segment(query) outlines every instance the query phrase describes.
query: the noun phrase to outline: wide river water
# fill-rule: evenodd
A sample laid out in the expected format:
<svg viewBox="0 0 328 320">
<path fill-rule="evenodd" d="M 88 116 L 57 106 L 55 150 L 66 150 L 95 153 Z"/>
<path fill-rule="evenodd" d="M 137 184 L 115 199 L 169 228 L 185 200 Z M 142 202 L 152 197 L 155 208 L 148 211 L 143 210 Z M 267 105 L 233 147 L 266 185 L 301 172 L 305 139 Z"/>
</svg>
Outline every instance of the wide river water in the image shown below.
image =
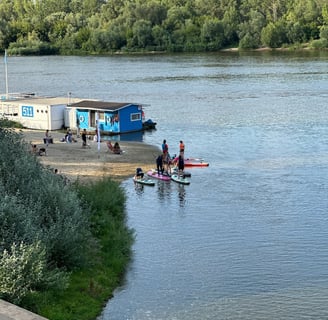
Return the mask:
<svg viewBox="0 0 328 320">
<path fill-rule="evenodd" d="M 191 184 L 185 187 L 172 182 L 156 182 L 155 187 L 135 187 L 131 179 L 122 182 L 128 198 L 126 206 L 129 226 L 135 230 L 136 240 L 133 248 L 134 256 L 122 286 L 117 289 L 100 316 L 100 320 L 221 319 L 328 319 L 328 57 L 328 53 L 223 53 L 219 54 L 125 56 L 103 57 L 8 57 L 8 83 L 10 92 L 33 92 L 43 95 L 65 95 L 69 92 L 76 97 L 95 98 L 112 101 L 145 103 L 146 117 L 158 122 L 157 130 L 133 137 L 159 147 L 165 138 L 172 154 L 178 152 L 179 140 L 184 140 L 186 146 L 185 157 L 201 157 L 211 164 L 207 168 L 191 169 Z"/>
</svg>

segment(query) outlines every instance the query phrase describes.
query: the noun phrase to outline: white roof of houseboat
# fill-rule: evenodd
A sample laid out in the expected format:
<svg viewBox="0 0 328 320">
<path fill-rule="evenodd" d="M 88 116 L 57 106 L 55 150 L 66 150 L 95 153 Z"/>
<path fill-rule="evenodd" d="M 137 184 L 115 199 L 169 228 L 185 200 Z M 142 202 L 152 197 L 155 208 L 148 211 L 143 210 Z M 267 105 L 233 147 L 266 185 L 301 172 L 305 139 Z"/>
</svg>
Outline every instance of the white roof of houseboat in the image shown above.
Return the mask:
<svg viewBox="0 0 328 320">
<path fill-rule="evenodd" d="M 7 99 L 3 99 L 2 102 L 5 103 L 7 102 L 20 104 L 24 103 L 25 104 L 31 104 L 36 105 L 34 104 L 43 105 L 66 105 L 74 103 L 76 103 L 82 100 L 81 98 L 64 97 L 44 96 L 37 96 L 33 94 L 11 94 Z"/>
</svg>

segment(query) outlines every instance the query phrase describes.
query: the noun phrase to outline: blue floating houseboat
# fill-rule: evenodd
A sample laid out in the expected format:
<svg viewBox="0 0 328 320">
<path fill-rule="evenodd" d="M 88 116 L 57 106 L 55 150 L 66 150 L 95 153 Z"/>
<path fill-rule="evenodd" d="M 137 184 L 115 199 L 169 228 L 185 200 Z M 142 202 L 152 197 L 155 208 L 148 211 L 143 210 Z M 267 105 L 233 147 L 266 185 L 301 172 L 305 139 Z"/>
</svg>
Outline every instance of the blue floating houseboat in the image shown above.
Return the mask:
<svg viewBox="0 0 328 320">
<path fill-rule="evenodd" d="M 85 129 L 88 131 L 96 130 L 98 126 L 101 134 L 112 135 L 141 131 L 144 129 L 143 105 L 135 103 L 128 103 L 110 102 L 94 100 L 83 100 L 76 103 L 74 103 L 66 107 L 65 120 L 65 127 L 76 128 L 81 130 Z"/>
<path fill-rule="evenodd" d="M 152 123 L 152 127 L 148 126 L 150 120 L 144 121 L 144 116 L 143 105 L 136 103 L 109 102 L 97 100 L 85 100 L 80 98 L 62 97 L 42 97 L 31 94 L 12 94 L 10 95 L 2 95 L 0 102 L 0 115 L 4 116 L 9 119 L 22 123 L 25 127 L 30 129 L 57 130 L 63 128 L 69 128 L 77 131 L 85 129 L 90 132 L 95 131 L 98 127 L 101 135 L 113 135 L 136 132 L 155 128 L 156 123 Z"/>
</svg>

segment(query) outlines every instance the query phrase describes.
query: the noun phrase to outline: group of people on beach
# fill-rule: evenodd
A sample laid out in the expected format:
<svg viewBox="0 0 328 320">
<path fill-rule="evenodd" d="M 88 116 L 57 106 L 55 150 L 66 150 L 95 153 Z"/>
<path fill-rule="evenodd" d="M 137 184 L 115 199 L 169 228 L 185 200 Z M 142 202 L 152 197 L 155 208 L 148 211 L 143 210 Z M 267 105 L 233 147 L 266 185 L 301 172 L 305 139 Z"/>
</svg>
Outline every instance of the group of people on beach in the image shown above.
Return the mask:
<svg viewBox="0 0 328 320">
<path fill-rule="evenodd" d="M 106 144 L 109 150 L 115 154 L 122 154 L 123 152 L 118 142 L 115 142 L 113 146 L 111 142 L 109 139 L 106 143 Z M 77 142 L 77 141 L 73 136 L 71 129 L 67 129 L 67 131 L 65 135 L 61 140 L 61 142 L 71 143 L 73 142 Z M 86 129 L 83 129 L 81 134 L 82 144 L 82 148 L 90 148 L 90 146 L 87 141 L 87 140 L 92 138 L 87 134 L 87 133 Z M 53 139 L 49 131 L 50 130 L 46 130 L 44 138 L 44 145 L 45 143 L 48 148 L 48 144 L 53 143 Z M 32 146 L 32 152 L 35 153 L 35 149 L 36 147 L 35 145 L 34 150 Z M 94 137 L 98 137 L 97 132 L 96 133 Z M 97 139 L 92 139 L 97 143 Z"/>
</svg>

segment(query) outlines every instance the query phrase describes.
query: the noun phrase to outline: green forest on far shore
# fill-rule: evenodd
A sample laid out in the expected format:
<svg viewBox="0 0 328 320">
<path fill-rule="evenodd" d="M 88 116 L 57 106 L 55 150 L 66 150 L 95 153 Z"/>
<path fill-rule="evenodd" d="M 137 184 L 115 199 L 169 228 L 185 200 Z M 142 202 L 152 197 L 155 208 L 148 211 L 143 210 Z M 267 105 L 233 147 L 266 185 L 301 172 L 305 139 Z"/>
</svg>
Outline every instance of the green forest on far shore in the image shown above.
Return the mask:
<svg viewBox="0 0 328 320">
<path fill-rule="evenodd" d="M 285 47 L 300 48 L 305 46 L 317 49 L 328 48 L 328 0 L 182 0 L 3 0 L 0 3 L 0 51 L 7 49 L 9 54 L 16 55 L 57 54 L 108 54 L 116 52 L 147 52 L 151 51 L 166 52 L 209 52 L 234 47 L 241 49 L 255 49 L 264 47 L 275 48 Z"/>
</svg>

